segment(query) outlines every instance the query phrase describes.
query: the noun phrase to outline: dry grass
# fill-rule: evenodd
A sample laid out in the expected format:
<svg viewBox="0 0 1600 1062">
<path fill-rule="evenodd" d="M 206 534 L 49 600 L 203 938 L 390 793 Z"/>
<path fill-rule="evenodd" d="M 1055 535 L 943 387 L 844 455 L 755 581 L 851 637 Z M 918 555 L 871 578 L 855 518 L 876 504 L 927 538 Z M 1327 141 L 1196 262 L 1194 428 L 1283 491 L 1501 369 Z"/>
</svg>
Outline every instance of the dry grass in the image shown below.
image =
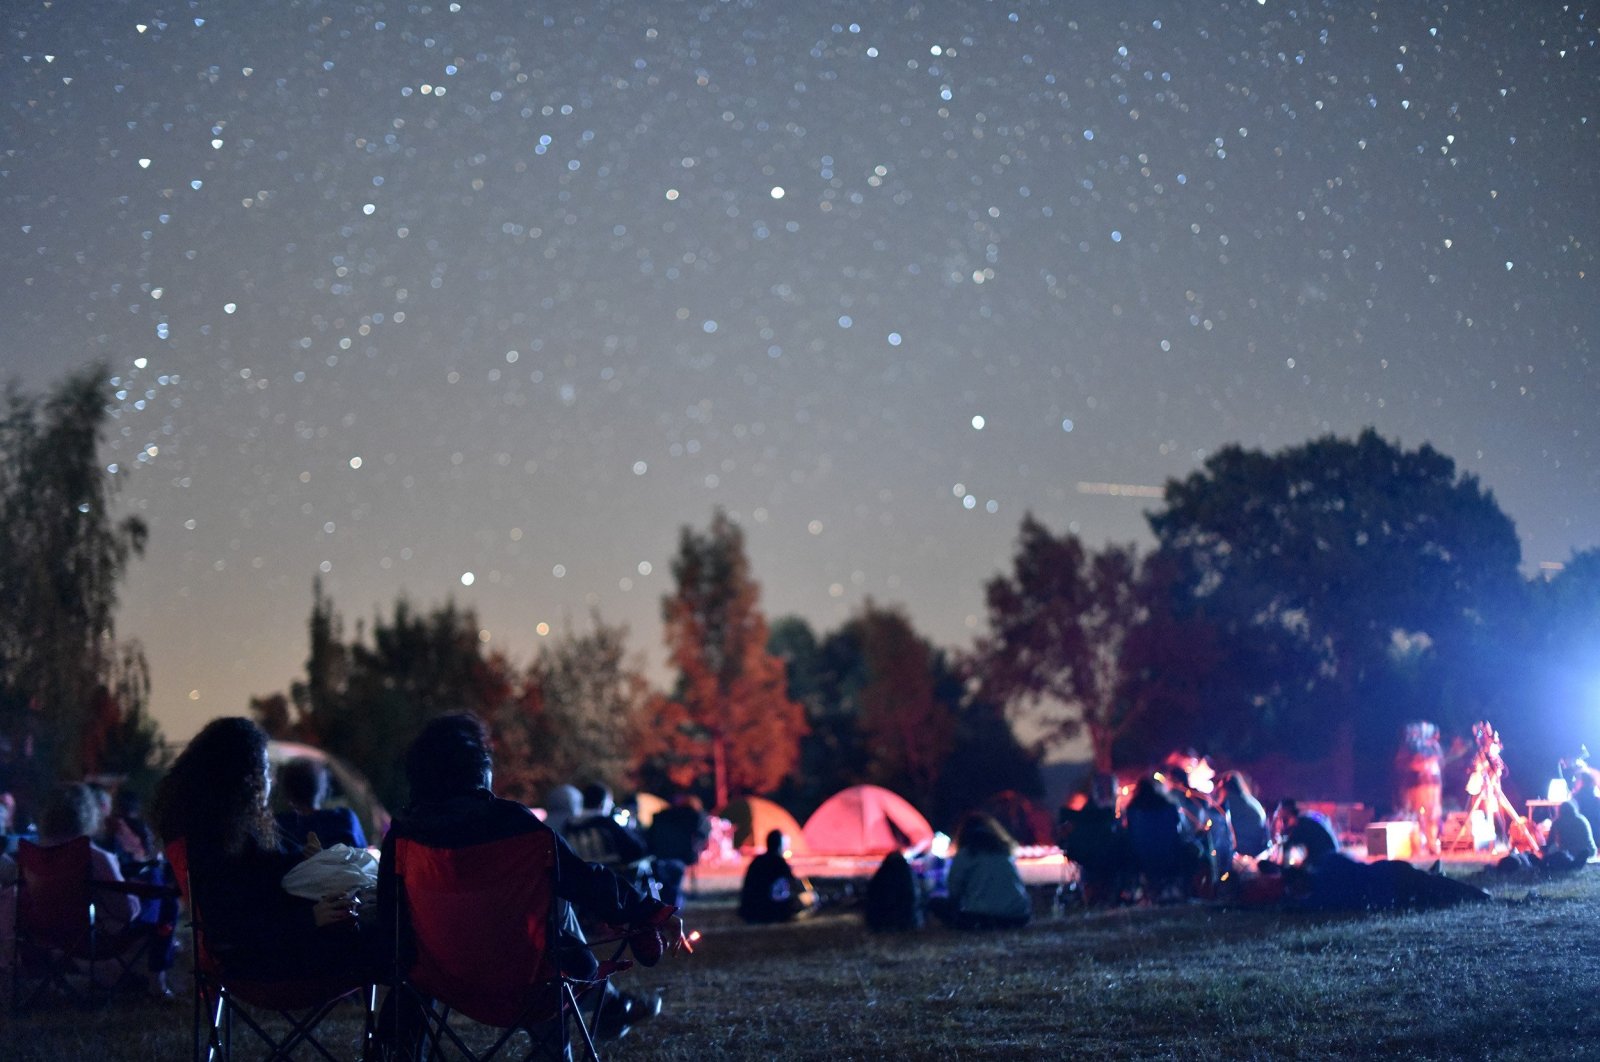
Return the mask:
<svg viewBox="0 0 1600 1062">
<path fill-rule="evenodd" d="M 662 1016 L 608 1051 L 618 1061 L 717 1059 L 1094 1057 L 1111 1059 L 1218 1058 L 1579 1058 L 1600 1051 L 1600 983 L 1590 951 L 1600 916 L 1600 868 L 1563 881 L 1498 885 L 1492 905 L 1410 914 L 1330 917 L 1197 906 L 1049 915 L 1022 931 L 967 935 L 935 928 L 900 936 L 870 936 L 844 911 L 787 927 L 745 927 L 722 904 L 705 901 L 693 915 L 706 937 L 695 956 L 622 975 L 624 988 L 660 987 L 667 999 Z M 190 1013 L 186 1006 L 129 1005 L 99 1013 L 57 1012 L 4 1021 L 0 1042 L 10 1059 L 173 1059 L 187 1057 Z"/>
</svg>

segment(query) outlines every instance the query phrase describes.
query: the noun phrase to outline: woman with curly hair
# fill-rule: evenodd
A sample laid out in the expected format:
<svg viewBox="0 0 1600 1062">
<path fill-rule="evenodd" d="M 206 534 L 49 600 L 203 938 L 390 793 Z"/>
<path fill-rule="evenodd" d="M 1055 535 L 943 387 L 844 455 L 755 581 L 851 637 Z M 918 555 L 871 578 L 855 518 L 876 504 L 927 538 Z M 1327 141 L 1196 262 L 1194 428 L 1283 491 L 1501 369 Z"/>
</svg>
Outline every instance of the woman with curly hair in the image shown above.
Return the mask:
<svg viewBox="0 0 1600 1062">
<path fill-rule="evenodd" d="M 204 921 L 208 947 L 228 976 L 262 980 L 294 979 L 360 970 L 362 962 L 352 896 L 330 896 L 314 902 L 292 896 L 280 885 L 285 874 L 308 854 L 281 839 L 268 806 L 272 777 L 266 733 L 249 719 L 235 717 L 212 720 L 184 749 L 158 787 L 151 819 L 166 843 L 184 841 L 189 867 L 191 899 Z"/>
</svg>

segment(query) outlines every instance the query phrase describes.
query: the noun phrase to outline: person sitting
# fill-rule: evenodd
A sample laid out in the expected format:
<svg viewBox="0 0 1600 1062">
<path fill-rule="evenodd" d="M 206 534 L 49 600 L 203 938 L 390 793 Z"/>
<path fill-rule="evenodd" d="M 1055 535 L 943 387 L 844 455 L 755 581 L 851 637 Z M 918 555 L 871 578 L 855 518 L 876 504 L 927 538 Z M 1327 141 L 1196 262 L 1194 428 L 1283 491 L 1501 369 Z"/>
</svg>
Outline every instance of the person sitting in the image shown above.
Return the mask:
<svg viewBox="0 0 1600 1062">
<path fill-rule="evenodd" d="M 101 802 L 92 788 L 81 783 L 68 783 L 55 788 L 42 816 L 39 843 L 41 847 L 54 847 L 84 837 L 92 838 L 88 849 L 90 878 L 94 881 L 119 884 L 125 881 L 116 857 L 92 840 L 101 833 Z M 135 947 L 134 939 L 159 933 L 155 917 L 160 906 L 157 900 L 144 904 L 131 893 L 109 890 L 93 891 L 95 925 L 102 945 L 111 953 Z M 176 951 L 171 943 L 174 918 L 165 924 L 165 937 L 153 940 L 144 984 L 152 995 L 169 999 L 172 994 L 165 981 Z M 97 981 L 112 983 L 126 972 L 119 963 L 97 963 L 91 972 Z M 141 921 L 142 912 L 149 917 Z"/>
<path fill-rule="evenodd" d="M 666 807 L 656 813 L 646 831 L 646 840 L 654 858 L 675 860 L 687 867 L 696 865 L 711 833 L 710 823 L 699 798 L 691 794 L 680 794 Z"/>
<path fill-rule="evenodd" d="M 915 873 L 903 852 L 895 850 L 887 854 L 868 882 L 863 907 L 863 916 L 867 929 L 876 932 L 892 932 L 919 929 L 923 924 L 923 900 Z"/>
<path fill-rule="evenodd" d="M 1089 793 L 1076 793 L 1059 812 L 1057 840 L 1065 855 L 1079 870 L 1078 882 L 1084 904 L 1091 907 L 1118 901 L 1126 881 L 1134 872 L 1135 862 L 1126 832 L 1120 828 L 1113 808 L 1093 802 Z"/>
<path fill-rule="evenodd" d="M 553 831 L 564 836 L 566 827 L 569 823 L 582 816 L 582 795 L 576 787 L 569 784 L 558 784 L 551 789 L 545 799 L 544 808 L 545 814 L 543 820 Z"/>
<path fill-rule="evenodd" d="M 1147 898 L 1164 899 L 1184 892 L 1185 884 L 1194 878 L 1201 864 L 1202 853 L 1184 834 L 1182 813 L 1164 785 L 1155 777 L 1140 778 L 1124 811 L 1124 826 L 1137 868 L 1144 881 Z"/>
<path fill-rule="evenodd" d="M 578 857 L 613 870 L 651 891 L 663 902 L 674 907 L 681 907 L 680 888 L 685 869 L 681 862 L 662 860 L 659 864 L 650 858 L 650 850 L 642 834 L 619 819 L 614 807 L 611 791 L 604 784 L 594 783 L 582 789 L 583 809 L 580 816 L 568 822 L 561 834 Z"/>
<path fill-rule="evenodd" d="M 167 985 L 166 972 L 172 967 L 177 951 L 176 929 L 179 915 L 179 904 L 170 868 L 164 859 L 154 832 L 142 814 L 142 801 L 136 792 L 126 787 L 118 789 L 113 798 L 111 819 L 100 835 L 109 839 L 109 848 L 125 880 L 164 888 L 168 893 L 141 900 L 137 924 L 139 931 L 152 937 L 149 956 L 150 991 L 161 998 L 172 998 L 173 994 Z"/>
<path fill-rule="evenodd" d="M 394 870 L 394 847 L 402 838 L 435 848 L 461 848 L 550 829 L 525 806 L 495 796 L 487 730 L 475 715 L 460 713 L 439 717 L 425 725 L 406 752 L 405 765 L 411 801 L 395 818 L 383 843 L 378 882 L 379 919 L 386 939 L 398 941 L 403 966 L 411 933 Z M 573 916 L 639 930 L 633 938 L 634 956 L 648 965 L 682 945 L 683 927 L 675 908 L 645 895 L 612 870 L 581 858 L 557 833 L 557 895 L 568 907 L 558 948 L 560 968 L 571 977 L 592 979 L 599 966 Z M 608 983 L 595 1035 L 612 1040 L 660 1012 L 660 996 L 623 995 Z M 645 949 L 644 935 L 657 947 L 653 953 Z"/>
<path fill-rule="evenodd" d="M 41 823 L 39 841 L 40 847 L 54 847 L 84 837 L 93 838 L 100 833 L 101 819 L 99 802 L 90 787 L 81 783 L 69 783 L 57 786 L 45 808 Z M 96 923 L 100 931 L 120 932 L 137 919 L 141 902 L 132 894 L 104 891 L 95 894 Z M 95 881 L 121 883 L 125 880 L 114 856 L 92 840 L 89 849 L 90 878 Z"/>
<path fill-rule="evenodd" d="M 311 853 L 282 839 L 268 807 L 273 774 L 267 753 L 268 736 L 249 718 L 231 717 L 212 720 L 189 742 L 158 786 L 151 820 L 166 843 L 183 842 L 188 856 L 190 898 L 204 925 L 207 947 L 225 977 L 265 981 L 299 980 L 315 976 L 365 978 L 372 970 L 372 953 L 364 950 L 358 931 L 355 894 L 329 895 L 313 902 L 290 895 L 280 884 L 285 874 Z"/>
<path fill-rule="evenodd" d="M 615 813 L 612 795 L 608 787 L 597 782 L 584 787 L 582 792 L 583 806 L 580 813 L 565 825 L 562 835 L 574 852 L 582 859 L 621 872 L 631 872 L 642 869 L 640 865 L 649 855 L 648 845 L 637 831 L 619 821 Z"/>
<path fill-rule="evenodd" d="M 1552 822 L 1541 862 L 1544 868 L 1552 871 L 1579 869 L 1596 856 L 1596 844 L 1591 824 L 1579 811 L 1575 802 L 1569 799 L 1557 805 L 1555 818 Z"/>
<path fill-rule="evenodd" d="M 1285 799 L 1279 805 L 1275 818 L 1284 863 L 1313 865 L 1325 856 L 1339 851 L 1339 844 L 1332 828 L 1319 813 L 1299 809 L 1297 800 Z"/>
<path fill-rule="evenodd" d="M 999 823 L 988 815 L 972 814 L 965 819 L 957 834 L 957 849 L 947 876 L 947 895 L 930 898 L 929 907 L 940 920 L 954 928 L 969 929 L 1018 928 L 1027 924 L 1031 917 L 1031 902 L 1014 862 L 1015 842 Z"/>
<path fill-rule="evenodd" d="M 1237 854 L 1253 859 L 1258 858 L 1270 847 L 1271 839 L 1266 812 L 1249 787 L 1243 775 L 1236 771 L 1230 771 L 1223 775 L 1220 787 L 1222 802 L 1232 828 Z"/>
<path fill-rule="evenodd" d="M 773 829 L 766 837 L 766 851 L 754 857 L 748 867 L 741 885 L 738 913 L 741 919 L 750 924 L 776 924 L 808 916 L 816 909 L 816 896 L 808 882 L 794 872 L 786 858 L 787 839 L 781 830 Z"/>
<path fill-rule="evenodd" d="M 348 807 L 324 807 L 330 788 L 329 770 L 325 762 L 309 757 L 297 757 L 286 762 L 278 769 L 277 785 L 289 808 L 276 814 L 275 819 L 281 831 L 294 844 L 304 846 L 313 832 L 323 849 L 341 843 L 356 848 L 367 848 L 367 840 L 356 813 Z"/>
</svg>

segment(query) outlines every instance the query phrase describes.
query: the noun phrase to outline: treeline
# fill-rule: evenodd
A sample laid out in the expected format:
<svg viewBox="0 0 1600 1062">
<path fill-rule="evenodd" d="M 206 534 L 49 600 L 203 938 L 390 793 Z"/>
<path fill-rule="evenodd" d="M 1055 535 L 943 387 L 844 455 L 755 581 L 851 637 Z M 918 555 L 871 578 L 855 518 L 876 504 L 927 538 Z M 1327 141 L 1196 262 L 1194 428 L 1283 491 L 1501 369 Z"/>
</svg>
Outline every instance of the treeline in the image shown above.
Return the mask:
<svg viewBox="0 0 1600 1062">
<path fill-rule="evenodd" d="M 802 814 L 842 786 L 867 781 L 897 789 L 942 823 L 1000 789 L 1037 794 L 1039 748 L 1020 745 L 1010 724 L 1027 715 L 1046 738 L 1087 737 L 1097 770 L 1151 763 L 1184 746 L 1236 765 L 1278 763 L 1304 792 L 1387 803 L 1398 740 L 1406 721 L 1428 718 L 1456 736 L 1488 717 L 1509 737 L 1508 757 L 1533 788 L 1600 725 L 1600 552 L 1590 550 L 1532 581 L 1522 577 L 1516 529 L 1487 490 L 1428 445 L 1409 451 L 1369 430 L 1350 440 L 1328 436 L 1270 454 L 1230 445 L 1185 479 L 1168 483 L 1162 504 L 1148 515 L 1156 546 L 1090 545 L 1025 516 L 1011 566 L 986 584 L 986 630 L 971 648 L 943 650 L 918 633 L 902 609 L 869 601 L 837 631 L 819 633 L 794 616 L 767 626 L 737 524 L 718 511 L 707 530 L 683 529 L 661 615 L 676 682 L 655 692 L 626 653 L 627 632 L 592 616 L 590 630 L 558 634 L 525 670 L 480 649 L 474 617 L 448 606 L 420 617 L 403 605 L 373 628 L 371 644 L 339 642 L 336 617 L 318 591 L 307 680 L 290 697 L 257 704 L 268 724 L 351 756 L 393 800 L 398 743 L 428 713 L 446 707 L 473 707 L 495 722 L 509 792 L 537 801 L 552 783 L 598 779 L 621 789 L 695 789 L 717 804 L 742 793 L 772 794 Z"/>
<path fill-rule="evenodd" d="M 672 567 L 677 589 L 662 600 L 663 626 L 677 677 L 670 692 L 653 690 L 638 656 L 628 653 L 628 631 L 591 612 L 587 626 L 553 632 L 526 666 L 484 648 L 475 614 L 449 603 L 421 613 L 404 600 L 347 639 L 342 618 L 318 584 L 314 587 L 306 676 L 285 692 L 252 699 L 251 713 L 276 737 L 309 742 L 345 757 L 364 771 L 385 803 L 404 801 L 401 753 L 423 721 L 444 710 L 471 710 L 490 722 L 497 746 L 496 790 L 517 800 L 540 805 L 553 785 L 600 781 L 619 791 L 696 792 L 715 805 L 748 793 L 772 794 L 802 814 L 845 785 L 869 781 L 901 792 L 945 822 L 1000 788 L 1039 794 L 1036 754 L 1018 745 L 999 705 L 973 696 L 956 662 L 916 633 L 902 612 L 870 603 L 838 630 L 820 637 L 801 618 L 783 618 L 769 632 L 738 526 L 719 511 L 706 530 L 684 529 Z"/>
<path fill-rule="evenodd" d="M 276 735 L 305 739 L 352 760 L 390 803 L 401 800 L 400 751 L 424 719 L 442 710 L 475 710 L 494 725 L 502 791 L 538 803 L 554 783 L 599 780 L 619 789 L 692 789 L 717 804 L 743 793 L 773 794 L 801 815 L 841 786 L 868 780 L 900 791 L 941 823 L 1002 788 L 1037 794 L 1039 749 L 1019 744 L 1010 725 L 1026 715 L 1048 738 L 1086 736 L 1097 768 L 1145 764 L 1185 745 L 1234 765 L 1281 761 L 1307 772 L 1300 791 L 1386 802 L 1397 738 L 1408 719 L 1430 719 L 1457 736 L 1487 717 L 1505 734 L 1514 773 L 1535 786 L 1600 726 L 1600 550 L 1581 551 L 1557 570 L 1524 579 L 1515 528 L 1487 490 L 1428 445 L 1408 450 L 1368 429 L 1352 440 L 1329 436 L 1271 453 L 1229 445 L 1184 479 L 1170 481 L 1149 518 L 1154 546 L 1093 545 L 1025 516 L 1010 566 L 985 585 L 986 629 L 971 647 L 940 648 L 918 633 L 901 608 L 869 601 L 838 630 L 819 632 L 793 616 L 768 623 L 737 522 L 717 511 L 705 529 L 683 528 L 672 562 L 673 590 L 662 599 L 662 628 L 674 677 L 668 690 L 653 689 L 624 629 L 593 613 L 584 627 L 556 632 L 523 664 L 486 649 L 474 614 L 453 604 L 421 609 L 403 599 L 347 636 L 342 617 L 318 584 L 313 591 L 306 673 L 285 692 L 253 699 L 251 710 Z M 90 369 L 40 398 L 9 389 L 0 426 L 0 738 L 0 788 L 33 792 L 54 779 L 152 768 L 160 737 L 148 715 L 148 677 L 137 646 L 114 638 L 117 585 L 146 538 L 139 520 L 112 518 L 114 476 L 96 460 L 110 399 L 104 368 Z"/>
<path fill-rule="evenodd" d="M 1428 445 L 1408 451 L 1368 430 L 1351 440 L 1326 437 L 1270 454 L 1228 446 L 1184 480 L 1169 482 L 1161 506 L 1149 514 L 1155 548 L 1112 544 L 1096 549 L 1025 516 L 1011 566 L 986 584 L 987 631 L 966 650 L 939 649 L 917 632 L 903 610 L 869 601 L 837 631 L 819 633 L 794 616 L 767 626 L 737 524 L 718 511 L 707 530 L 683 529 L 661 615 L 676 679 L 670 691 L 653 691 L 625 651 L 627 632 L 593 616 L 590 630 L 558 634 L 523 671 L 480 649 L 473 617 L 449 606 L 419 617 L 403 605 L 373 628 L 371 644 L 339 642 L 337 618 L 318 591 L 307 680 L 288 698 L 259 703 L 258 714 L 280 732 L 299 734 L 352 757 L 393 800 L 397 743 L 428 713 L 446 707 L 473 707 L 495 722 L 509 791 L 537 801 L 551 783 L 600 779 L 620 789 L 695 789 L 718 804 L 739 793 L 772 794 L 802 814 L 844 785 L 869 781 L 901 791 L 941 823 L 1000 789 L 1039 792 L 1038 747 L 1022 747 L 1009 724 L 1027 715 L 1047 738 L 1086 736 L 1097 770 L 1150 763 L 1185 746 L 1233 764 L 1286 763 L 1299 791 L 1386 803 L 1398 738 L 1407 720 L 1427 719 L 1460 736 L 1479 718 L 1492 718 L 1511 741 L 1510 756 L 1536 788 L 1558 757 L 1574 753 L 1596 724 L 1600 645 L 1600 552 L 1581 552 L 1557 572 L 1524 580 L 1514 527 L 1487 490 Z"/>
</svg>

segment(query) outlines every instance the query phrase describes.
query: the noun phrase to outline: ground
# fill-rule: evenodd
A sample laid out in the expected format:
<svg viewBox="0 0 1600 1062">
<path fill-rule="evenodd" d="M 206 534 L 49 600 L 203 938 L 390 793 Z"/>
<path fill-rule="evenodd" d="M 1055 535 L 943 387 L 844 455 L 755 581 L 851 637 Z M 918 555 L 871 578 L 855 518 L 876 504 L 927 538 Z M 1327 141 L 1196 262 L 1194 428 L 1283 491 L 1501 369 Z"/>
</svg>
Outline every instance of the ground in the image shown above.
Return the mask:
<svg viewBox="0 0 1600 1062">
<path fill-rule="evenodd" d="M 1600 921 L 1600 867 L 1590 867 L 1566 879 L 1489 881 L 1491 904 L 1419 913 L 1319 916 L 1203 905 L 1055 912 L 1040 889 L 1038 919 L 1024 930 L 968 935 L 935 928 L 893 937 L 866 934 L 856 913 L 843 906 L 803 924 L 750 928 L 737 923 L 727 897 L 703 897 L 689 907 L 690 922 L 704 934 L 695 954 L 623 974 L 618 981 L 629 990 L 661 989 L 666 999 L 662 1014 L 607 1050 L 617 1060 L 1092 1057 L 1113 1059 L 1276 1058 L 1549 1058 L 1600 1055 L 1600 977 L 1593 971 L 1593 936 Z M 122 1003 L 100 1012 L 57 1011 L 3 1021 L 0 1038 L 10 1059 L 174 1059 L 188 1056 L 189 1006 Z M 346 1018 L 345 1041 L 354 1044 L 357 1023 Z"/>
</svg>

